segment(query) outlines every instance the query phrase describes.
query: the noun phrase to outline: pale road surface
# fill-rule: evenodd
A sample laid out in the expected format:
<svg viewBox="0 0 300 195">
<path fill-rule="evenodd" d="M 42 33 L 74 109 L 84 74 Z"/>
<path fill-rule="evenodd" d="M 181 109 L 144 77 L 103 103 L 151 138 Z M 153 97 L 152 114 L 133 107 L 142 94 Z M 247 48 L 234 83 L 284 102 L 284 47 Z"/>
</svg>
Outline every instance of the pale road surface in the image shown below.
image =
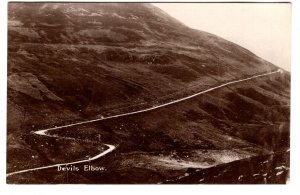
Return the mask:
<svg viewBox="0 0 300 195">
<path fill-rule="evenodd" d="M 21 173 L 29 172 L 44 169 L 51 168 L 60 166 L 64 166 L 77 164 L 81 163 L 88 162 L 95 160 L 113 151 L 116 147 L 114 145 L 104 144 L 105 145 L 109 147 L 108 149 L 101 153 L 93 157 L 87 159 L 71 162 L 67 163 L 55 164 L 47 166 L 40 167 L 29 169 L 27 169 L 10 173 L 9 173 L 5 176 L 9 176 Z"/>
<path fill-rule="evenodd" d="M 55 130 L 85 124 L 92 123 L 98 121 L 106 120 L 108 119 L 131 115 L 139 113 L 147 112 L 153 110 L 173 104 L 183 101 L 208 92 L 233 84 L 265 76 L 277 73 L 281 73 L 284 72 L 280 69 L 278 69 L 278 70 L 267 73 L 261 74 L 243 79 L 240 79 L 235 81 L 231 81 L 208 89 L 194 94 L 183 98 L 159 105 L 148 108 L 142 110 L 125 113 L 112 116 L 104 117 L 97 119 L 79 122 L 61 126 L 58 126 L 46 129 L 40 130 L 35 131 L 34 134 L 35 134 L 52 137 L 48 133 L 47 135 L 47 131 Z M 112 145 L 107 144 L 103 144 L 109 147 L 107 150 L 93 157 L 83 160 L 65 163 L 57 164 L 46 166 L 29 169 L 8 173 L 6 176 L 9 176 L 21 173 L 29 172 L 33 171 L 38 170 L 62 166 L 77 164 L 87 162 L 91 162 L 89 161 L 95 160 L 113 151 L 116 147 Z"/>
</svg>

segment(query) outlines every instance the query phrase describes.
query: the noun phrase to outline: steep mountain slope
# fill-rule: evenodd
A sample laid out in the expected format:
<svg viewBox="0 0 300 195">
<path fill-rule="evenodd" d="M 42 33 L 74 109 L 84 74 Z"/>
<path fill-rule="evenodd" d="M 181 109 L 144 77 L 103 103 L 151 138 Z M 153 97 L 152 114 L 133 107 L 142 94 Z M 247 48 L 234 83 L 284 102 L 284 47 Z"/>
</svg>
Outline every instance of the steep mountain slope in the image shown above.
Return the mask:
<svg viewBox="0 0 300 195">
<path fill-rule="evenodd" d="M 13 171 L 56 162 L 40 141 L 54 145 L 69 145 L 57 140 L 48 141 L 28 134 L 32 130 L 107 116 L 150 107 L 181 98 L 226 82 L 277 70 L 277 67 L 258 57 L 244 48 L 211 34 L 189 28 L 150 4 L 130 3 L 9 3 L 8 40 L 8 171 Z M 267 150 L 276 151 L 288 147 L 289 133 L 289 73 L 283 72 L 264 78 L 255 79 L 235 86 L 222 89 L 200 97 L 148 113 L 67 129 L 56 134 L 97 141 L 100 133 L 102 142 L 120 144 L 119 151 L 123 154 L 115 158 L 116 162 L 122 163 L 123 156 L 144 161 L 140 154 L 131 155 L 136 151 L 144 153 L 179 150 L 230 150 L 236 148 L 248 148 L 239 158 L 263 153 Z M 103 180 L 88 178 L 87 182 L 97 183 Z M 73 149 L 83 151 L 77 142 Z M 124 171 L 128 165 L 111 167 L 121 167 Z M 159 177 L 158 181 L 143 181 L 146 182 L 159 182 L 163 178 Z M 54 146 L 51 150 L 63 150 Z M 64 149 L 67 154 L 72 149 Z"/>
<path fill-rule="evenodd" d="M 106 108 L 109 109 L 163 99 L 167 95 L 186 90 L 197 90 L 206 88 L 225 81 L 274 70 L 274 66 L 251 53 L 243 48 L 210 34 L 190 29 L 148 4 L 91 4 L 69 3 L 65 4 L 11 3 L 9 7 L 9 49 L 8 84 L 10 89 L 9 94 L 16 92 L 13 96 L 21 96 L 24 105 L 31 105 L 31 101 L 35 101 L 38 117 L 42 114 L 45 121 L 40 121 L 41 124 L 57 123 L 62 116 L 53 116 L 63 105 L 66 115 L 72 115 L 70 119 L 93 116 Z"/>
</svg>

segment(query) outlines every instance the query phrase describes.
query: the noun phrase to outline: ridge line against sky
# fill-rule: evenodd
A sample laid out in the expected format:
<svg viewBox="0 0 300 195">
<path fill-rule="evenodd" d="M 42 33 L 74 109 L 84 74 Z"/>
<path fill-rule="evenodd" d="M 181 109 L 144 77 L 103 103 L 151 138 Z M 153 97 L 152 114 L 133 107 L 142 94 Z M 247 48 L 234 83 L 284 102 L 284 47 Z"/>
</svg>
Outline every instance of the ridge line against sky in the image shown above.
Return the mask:
<svg viewBox="0 0 300 195">
<path fill-rule="evenodd" d="M 242 46 L 264 59 L 286 70 L 290 71 L 291 67 L 291 3 L 152 3 L 153 5 L 158 7 L 170 15 L 186 25 L 192 28 L 208 32 L 216 35 Z"/>
</svg>

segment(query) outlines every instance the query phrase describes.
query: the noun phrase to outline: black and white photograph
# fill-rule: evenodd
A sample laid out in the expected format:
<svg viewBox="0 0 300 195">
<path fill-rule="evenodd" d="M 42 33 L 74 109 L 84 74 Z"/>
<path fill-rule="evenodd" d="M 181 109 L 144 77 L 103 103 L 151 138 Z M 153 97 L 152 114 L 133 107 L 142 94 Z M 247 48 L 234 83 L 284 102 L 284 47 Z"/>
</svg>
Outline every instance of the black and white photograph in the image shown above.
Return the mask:
<svg viewBox="0 0 300 195">
<path fill-rule="evenodd" d="M 288 2 L 258 3 L 231 3 L 113 2 L 7 2 L 7 68 L 6 171 L 6 184 L 232 184 L 287 184 L 290 179 L 291 47 L 291 24 L 292 4 Z"/>
</svg>

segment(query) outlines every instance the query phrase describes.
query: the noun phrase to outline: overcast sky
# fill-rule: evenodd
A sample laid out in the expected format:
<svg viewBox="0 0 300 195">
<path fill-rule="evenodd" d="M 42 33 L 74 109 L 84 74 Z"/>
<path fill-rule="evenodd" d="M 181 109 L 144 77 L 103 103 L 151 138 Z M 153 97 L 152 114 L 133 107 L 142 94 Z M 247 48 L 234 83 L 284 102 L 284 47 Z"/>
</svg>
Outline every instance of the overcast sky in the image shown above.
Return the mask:
<svg viewBox="0 0 300 195">
<path fill-rule="evenodd" d="M 216 3 L 153 3 L 153 4 L 187 25 L 192 28 L 206 31 L 224 38 L 240 45 L 250 50 L 257 55 L 269 61 L 278 66 L 290 71 L 290 61 L 291 14 L 291 8 L 290 4 L 282 3 Z"/>
</svg>

